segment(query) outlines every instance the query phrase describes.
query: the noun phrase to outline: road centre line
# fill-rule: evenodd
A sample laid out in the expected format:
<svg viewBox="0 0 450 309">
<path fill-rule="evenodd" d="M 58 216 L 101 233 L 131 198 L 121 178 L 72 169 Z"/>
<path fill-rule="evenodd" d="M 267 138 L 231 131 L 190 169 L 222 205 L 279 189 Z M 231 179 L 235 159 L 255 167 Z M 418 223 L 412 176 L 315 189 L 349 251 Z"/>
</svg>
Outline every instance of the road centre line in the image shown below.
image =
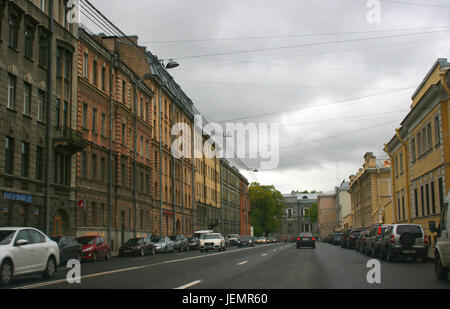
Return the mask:
<svg viewBox="0 0 450 309">
<path fill-rule="evenodd" d="M 156 263 L 146 265 L 127 268 L 110 271 L 81 276 L 80 280 L 81 279 L 85 279 L 103 276 L 109 275 L 122 272 L 131 271 L 160 265 L 179 262 L 184 261 L 197 259 L 223 254 L 255 249 L 261 247 L 254 247 L 252 248 L 244 248 L 230 251 L 220 252 L 215 253 L 179 259 L 172 260 Z M 60 284 L 67 283 L 67 279 L 61 279 L 57 280 L 35 284 L 13 288 L 14 289 L 29 289 L 47 286 Z"/>
<path fill-rule="evenodd" d="M 194 281 L 190 283 L 184 285 L 177 288 L 174 289 L 185 289 L 195 285 L 203 281 L 199 280 L 195 280 L 197 281 Z"/>
<path fill-rule="evenodd" d="M 245 264 L 249 262 L 248 261 L 244 261 L 237 264 L 238 265 L 240 266 Z"/>
</svg>

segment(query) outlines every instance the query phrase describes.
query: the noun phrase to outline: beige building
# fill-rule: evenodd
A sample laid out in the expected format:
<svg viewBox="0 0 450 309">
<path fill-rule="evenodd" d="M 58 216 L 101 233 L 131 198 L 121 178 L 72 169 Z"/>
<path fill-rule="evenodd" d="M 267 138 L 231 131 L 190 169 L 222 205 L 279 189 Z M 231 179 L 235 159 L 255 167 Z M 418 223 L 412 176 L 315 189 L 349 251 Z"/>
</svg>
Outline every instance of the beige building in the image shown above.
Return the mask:
<svg viewBox="0 0 450 309">
<path fill-rule="evenodd" d="M 330 194 L 320 194 L 318 197 L 318 219 L 319 231 L 320 239 L 324 239 L 328 235 L 336 231 L 337 229 L 336 194 L 332 193 Z"/>
<path fill-rule="evenodd" d="M 428 229 L 428 221 L 439 221 L 441 210 L 445 202 L 444 198 L 449 190 L 448 176 L 450 172 L 449 164 L 450 160 L 449 118 L 450 88 L 449 75 L 450 63 L 445 59 L 438 59 L 433 65 L 412 97 L 411 109 L 401 123 L 401 127 L 396 129 L 396 133 L 385 146 L 385 150 L 391 158 L 392 170 L 394 217 L 394 222 L 421 224 L 428 236 L 432 236 Z"/>
<path fill-rule="evenodd" d="M 363 167 L 359 169 L 357 174 L 350 176 L 351 213 L 352 215 L 352 228 L 360 228 L 367 229 L 376 223 L 392 223 L 392 212 L 391 197 L 392 199 L 391 187 L 390 166 L 381 161 L 376 159 L 372 152 L 368 152 L 364 156 L 365 161 Z"/>
<path fill-rule="evenodd" d="M 339 187 L 336 187 L 336 200 L 337 222 L 338 230 L 343 231 L 352 227 L 351 203 L 351 197 L 349 191 L 349 182 L 343 181 Z"/>
</svg>

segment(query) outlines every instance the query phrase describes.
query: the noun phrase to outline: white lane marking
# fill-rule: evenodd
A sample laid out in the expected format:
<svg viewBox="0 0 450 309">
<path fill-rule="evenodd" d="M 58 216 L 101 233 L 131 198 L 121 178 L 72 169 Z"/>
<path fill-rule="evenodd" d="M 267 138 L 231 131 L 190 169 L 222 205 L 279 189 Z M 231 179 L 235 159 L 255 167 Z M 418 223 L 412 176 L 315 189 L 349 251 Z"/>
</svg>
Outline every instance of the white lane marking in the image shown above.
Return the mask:
<svg viewBox="0 0 450 309">
<path fill-rule="evenodd" d="M 185 289 L 195 285 L 203 281 L 199 280 L 195 280 L 197 281 L 194 281 L 190 283 L 184 285 L 177 288 L 174 289 Z"/>
<path fill-rule="evenodd" d="M 268 254 L 265 253 L 263 254 L 262 255 L 262 256 L 266 256 Z"/>
<path fill-rule="evenodd" d="M 221 254 L 225 254 L 242 251 L 256 249 L 255 247 L 253 248 L 249 248 L 237 249 L 229 251 L 213 253 L 185 258 L 166 261 L 161 262 L 157 263 L 134 267 L 121 269 L 117 270 L 93 274 L 89 275 L 81 276 L 81 279 L 85 279 L 118 273 L 127 271 L 131 271 L 139 269 L 171 263 L 175 263 L 177 262 L 190 260 L 213 256 Z M 19 287 L 13 288 L 14 289 L 28 289 L 41 287 L 45 286 L 54 285 L 65 283 L 67 283 L 67 279 L 60 279 L 62 280 L 57 280 Z"/>
<path fill-rule="evenodd" d="M 240 266 L 245 264 L 249 262 L 248 261 L 244 261 L 237 264 L 238 265 Z"/>
</svg>

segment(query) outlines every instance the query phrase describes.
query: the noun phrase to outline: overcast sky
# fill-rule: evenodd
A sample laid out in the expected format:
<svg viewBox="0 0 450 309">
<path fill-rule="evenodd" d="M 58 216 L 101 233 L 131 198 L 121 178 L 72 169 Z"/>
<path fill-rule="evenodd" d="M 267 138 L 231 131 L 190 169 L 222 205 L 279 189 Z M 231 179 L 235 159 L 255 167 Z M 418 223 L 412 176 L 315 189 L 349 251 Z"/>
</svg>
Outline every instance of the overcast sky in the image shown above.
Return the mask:
<svg viewBox="0 0 450 309">
<path fill-rule="evenodd" d="M 283 194 L 295 189 L 329 191 L 361 167 L 365 152 L 372 152 L 378 157 L 384 157 L 383 144 L 389 141 L 411 106 L 411 96 L 437 58 L 448 58 L 450 49 L 450 5 L 447 0 L 381 1 L 381 23 L 368 23 L 367 18 L 370 9 L 366 7 L 367 0 L 137 0 L 131 1 L 107 0 L 90 0 L 98 9 L 126 34 L 138 35 L 140 43 L 161 59 L 175 59 L 181 66 L 169 71 L 198 109 L 211 121 L 223 121 L 247 118 L 243 121 L 280 123 L 280 163 L 277 169 L 248 172 L 241 163 L 236 165 L 249 180 L 276 186 Z M 94 32 L 101 32 L 82 14 L 80 20 Z M 242 160 L 249 168 L 258 167 L 257 162 Z M 251 118 L 259 115 L 271 115 L 265 117 Z"/>
</svg>

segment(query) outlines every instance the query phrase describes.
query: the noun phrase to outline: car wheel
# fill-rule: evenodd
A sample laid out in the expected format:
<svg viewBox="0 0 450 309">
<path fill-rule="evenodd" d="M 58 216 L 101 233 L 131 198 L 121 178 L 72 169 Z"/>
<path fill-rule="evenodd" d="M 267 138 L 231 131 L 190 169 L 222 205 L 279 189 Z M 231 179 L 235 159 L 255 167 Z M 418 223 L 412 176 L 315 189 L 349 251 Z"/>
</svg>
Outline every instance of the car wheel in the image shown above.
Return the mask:
<svg viewBox="0 0 450 309">
<path fill-rule="evenodd" d="M 13 268 L 11 262 L 7 261 L 4 261 L 0 269 L 0 285 L 2 286 L 6 286 L 10 283 L 13 273 Z"/>
<path fill-rule="evenodd" d="M 95 250 L 94 253 L 93 257 L 91 261 L 94 262 L 98 261 L 97 260 L 97 253 Z"/>
<path fill-rule="evenodd" d="M 145 252 L 144 248 L 141 248 L 139 253 L 141 257 L 145 256 Z"/>
<path fill-rule="evenodd" d="M 444 268 L 441 262 L 440 256 L 437 253 L 435 260 L 435 272 L 437 280 L 443 281 L 447 281 L 448 279 L 449 274 L 449 270 Z"/>
<path fill-rule="evenodd" d="M 223 249 L 223 251 L 226 251 L 226 246 L 224 244 Z"/>
<path fill-rule="evenodd" d="M 42 275 L 43 278 L 45 279 L 49 279 L 53 278 L 56 272 L 56 263 L 54 257 L 53 258 L 52 256 L 48 259 L 46 268 Z"/>
</svg>

